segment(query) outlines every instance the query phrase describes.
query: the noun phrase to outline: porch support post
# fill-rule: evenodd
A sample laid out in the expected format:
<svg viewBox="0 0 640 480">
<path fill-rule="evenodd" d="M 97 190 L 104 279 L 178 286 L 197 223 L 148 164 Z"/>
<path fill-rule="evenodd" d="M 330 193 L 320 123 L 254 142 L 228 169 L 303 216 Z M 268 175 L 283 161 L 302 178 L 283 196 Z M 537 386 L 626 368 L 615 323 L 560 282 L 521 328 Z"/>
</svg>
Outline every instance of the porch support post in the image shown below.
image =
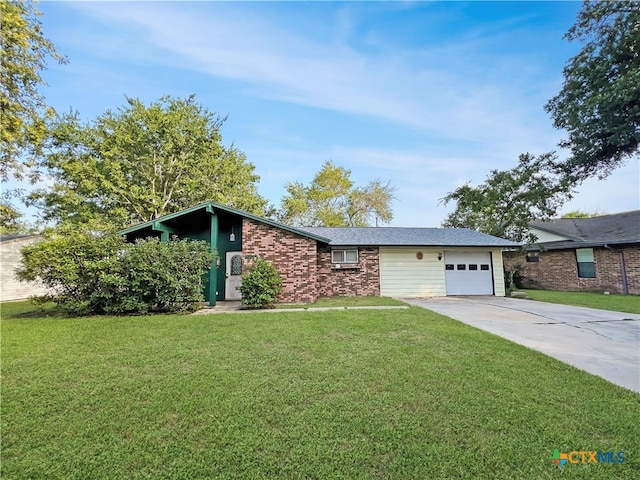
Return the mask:
<svg viewBox="0 0 640 480">
<path fill-rule="evenodd" d="M 209 271 L 209 292 L 210 306 L 216 306 L 217 286 L 217 261 L 214 260 Z M 210 240 L 210 247 L 212 252 L 217 250 L 218 228 L 218 218 L 213 209 L 206 209 L 211 213 Z"/>
</svg>

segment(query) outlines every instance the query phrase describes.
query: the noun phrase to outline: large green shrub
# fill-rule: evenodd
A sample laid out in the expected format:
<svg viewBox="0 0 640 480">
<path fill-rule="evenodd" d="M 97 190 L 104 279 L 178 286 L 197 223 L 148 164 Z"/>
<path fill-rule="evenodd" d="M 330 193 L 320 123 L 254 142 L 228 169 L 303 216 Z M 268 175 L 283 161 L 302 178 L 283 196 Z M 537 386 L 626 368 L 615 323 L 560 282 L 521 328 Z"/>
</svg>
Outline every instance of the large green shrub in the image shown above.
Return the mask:
<svg viewBox="0 0 640 480">
<path fill-rule="evenodd" d="M 73 315 L 146 313 L 151 312 L 171 312 L 192 310 L 204 299 L 202 277 L 216 257 L 206 242 L 179 240 L 162 243 L 156 239 L 139 240 L 134 244 L 125 243 L 121 236 L 106 236 L 97 238 L 83 232 L 73 235 L 51 239 L 23 248 L 22 266 L 18 271 L 19 278 L 23 280 L 40 279 L 50 290 L 50 296 L 62 309 Z"/>
<path fill-rule="evenodd" d="M 273 264 L 259 257 L 255 262 L 243 276 L 241 285 L 238 287 L 242 295 L 242 301 L 243 305 L 253 308 L 263 308 L 274 303 L 278 295 L 282 289 L 282 279 Z"/>
<path fill-rule="evenodd" d="M 32 281 L 38 279 L 49 289 L 49 297 L 70 314 L 83 315 L 102 311 L 101 305 L 96 304 L 96 292 L 100 292 L 103 276 L 119 276 L 120 266 L 118 260 L 118 252 L 124 248 L 124 238 L 116 236 L 95 237 L 88 233 L 74 233 L 76 234 L 54 237 L 23 248 L 21 266 L 17 271 L 18 278 L 25 281 Z"/>
</svg>

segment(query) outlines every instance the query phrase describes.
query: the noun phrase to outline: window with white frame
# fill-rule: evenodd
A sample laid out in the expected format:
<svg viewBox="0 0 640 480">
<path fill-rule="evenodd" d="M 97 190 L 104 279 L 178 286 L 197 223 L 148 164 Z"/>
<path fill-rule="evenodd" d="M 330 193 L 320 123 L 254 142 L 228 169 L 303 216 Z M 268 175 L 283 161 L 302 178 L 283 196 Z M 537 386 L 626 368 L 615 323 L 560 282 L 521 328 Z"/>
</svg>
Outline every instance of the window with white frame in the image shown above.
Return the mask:
<svg viewBox="0 0 640 480">
<path fill-rule="evenodd" d="M 576 249 L 576 255 L 578 271 L 578 277 L 585 278 L 596 278 L 595 270 L 595 266 L 594 253 L 592 248 L 584 248 L 582 249 Z"/>
<path fill-rule="evenodd" d="M 336 264 L 340 264 L 344 263 L 349 264 L 354 264 L 358 263 L 358 249 L 335 249 L 331 251 L 331 259 L 332 263 Z"/>
</svg>

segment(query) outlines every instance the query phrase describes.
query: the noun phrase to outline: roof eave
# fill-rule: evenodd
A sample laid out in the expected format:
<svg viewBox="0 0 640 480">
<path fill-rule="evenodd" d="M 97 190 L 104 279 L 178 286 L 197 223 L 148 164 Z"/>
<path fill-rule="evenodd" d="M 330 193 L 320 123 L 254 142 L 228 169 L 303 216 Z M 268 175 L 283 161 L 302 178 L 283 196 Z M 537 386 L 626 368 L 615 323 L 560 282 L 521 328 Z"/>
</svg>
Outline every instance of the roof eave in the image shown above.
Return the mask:
<svg viewBox="0 0 640 480">
<path fill-rule="evenodd" d="M 330 239 L 297 229 L 250 213 L 242 210 L 231 207 L 221 205 L 210 201 L 208 201 L 171 214 L 170 214 L 120 230 L 118 233 L 124 235 L 149 228 L 153 229 L 155 223 L 162 223 L 202 209 L 215 215 L 215 210 L 220 210 L 237 215 L 272 226 L 324 243 L 329 243 Z"/>
<path fill-rule="evenodd" d="M 518 248 L 522 246 L 521 244 L 501 244 L 497 245 L 485 244 L 425 244 L 427 243 L 420 244 L 412 243 L 408 244 L 388 243 L 373 243 L 341 242 L 337 243 L 331 242 L 328 246 L 337 247 L 355 246 L 360 247 L 394 247 L 417 248 L 423 248 L 427 247 L 438 248 Z"/>
<path fill-rule="evenodd" d="M 551 250 L 569 250 L 583 248 L 604 247 L 608 245 L 629 245 L 631 246 L 640 244 L 640 239 L 635 240 L 631 239 L 626 240 L 610 241 L 587 242 L 589 241 L 577 241 L 573 242 L 569 240 L 565 242 L 563 241 L 561 245 L 553 245 L 554 242 L 546 244 L 544 243 L 533 244 L 526 249 L 532 251 Z"/>
</svg>

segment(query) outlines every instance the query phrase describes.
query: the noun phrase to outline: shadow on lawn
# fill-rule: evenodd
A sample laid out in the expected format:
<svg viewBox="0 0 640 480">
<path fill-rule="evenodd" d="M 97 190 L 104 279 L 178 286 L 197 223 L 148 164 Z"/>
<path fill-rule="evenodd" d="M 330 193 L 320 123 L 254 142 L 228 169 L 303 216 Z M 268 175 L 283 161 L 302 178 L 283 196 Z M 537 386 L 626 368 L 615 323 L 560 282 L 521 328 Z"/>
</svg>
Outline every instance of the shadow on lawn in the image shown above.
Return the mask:
<svg viewBox="0 0 640 480">
<path fill-rule="evenodd" d="M 57 308 L 51 309 L 37 309 L 32 311 L 17 313 L 10 315 L 6 316 L 6 318 L 11 319 L 24 319 L 41 318 L 66 317 L 70 316 L 66 314 L 61 310 Z"/>
<path fill-rule="evenodd" d="M 67 316 L 63 310 L 54 303 L 49 301 L 44 302 L 36 298 L 17 302 L 6 302 L 1 305 L 0 313 L 3 319 L 21 319 L 40 318 L 63 317 Z"/>
</svg>

